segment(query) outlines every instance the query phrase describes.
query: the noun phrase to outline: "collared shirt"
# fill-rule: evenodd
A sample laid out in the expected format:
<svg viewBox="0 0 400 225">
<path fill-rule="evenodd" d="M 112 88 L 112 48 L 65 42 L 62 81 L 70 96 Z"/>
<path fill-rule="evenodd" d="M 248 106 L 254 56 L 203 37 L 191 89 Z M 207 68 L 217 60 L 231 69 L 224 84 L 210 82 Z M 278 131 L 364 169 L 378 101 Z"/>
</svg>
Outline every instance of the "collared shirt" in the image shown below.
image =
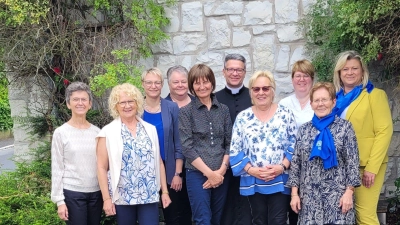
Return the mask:
<svg viewBox="0 0 400 225">
<path fill-rule="evenodd" d="M 183 153 L 186 158 L 185 168 L 197 170 L 191 163 L 196 159 L 200 157 L 207 166 L 212 170 L 218 170 L 221 166 L 224 155 L 229 155 L 229 150 L 230 146 L 232 125 L 228 107 L 218 102 L 215 96 L 211 94 L 212 104 L 210 110 L 196 97 L 193 101 L 180 109 L 179 118 L 179 129 Z"/>
<path fill-rule="evenodd" d="M 232 124 L 234 123 L 237 115 L 242 111 L 252 106 L 249 90 L 247 87 L 242 86 L 238 93 L 234 94 L 233 94 L 231 89 L 230 89 L 226 86 L 225 88 L 215 93 L 215 95 L 220 103 L 227 105 L 229 109 L 231 118 Z"/>
</svg>

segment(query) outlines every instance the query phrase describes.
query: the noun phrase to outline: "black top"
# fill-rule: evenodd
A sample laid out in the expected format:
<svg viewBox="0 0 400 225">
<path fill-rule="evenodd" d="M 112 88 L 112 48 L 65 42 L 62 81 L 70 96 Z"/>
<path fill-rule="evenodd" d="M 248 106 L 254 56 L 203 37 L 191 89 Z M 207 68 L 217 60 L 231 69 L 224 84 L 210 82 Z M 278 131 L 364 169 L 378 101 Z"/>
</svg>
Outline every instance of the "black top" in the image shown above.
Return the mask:
<svg viewBox="0 0 400 225">
<path fill-rule="evenodd" d="M 173 101 L 169 93 L 165 98 L 166 100 Z M 191 98 L 192 102 L 195 98 L 195 96 L 188 94 L 188 96 Z"/>
<path fill-rule="evenodd" d="M 229 111 L 226 105 L 220 104 L 212 93 L 212 103 L 210 111 L 197 97 L 187 105 L 181 108 L 179 114 L 179 130 L 182 146 L 183 153 L 186 159 L 185 168 L 197 170 L 191 163 L 196 159 L 200 157 L 209 168 L 214 171 L 221 167 L 224 155 L 229 155 L 232 127 L 230 119 Z"/>
<path fill-rule="evenodd" d="M 231 90 L 226 87 L 223 89 L 215 93 L 216 98 L 217 97 L 218 101 L 228 106 L 231 118 L 232 124 L 234 123 L 237 115 L 242 111 L 252 106 L 249 90 L 247 87 L 243 86 L 237 94 L 232 94 Z"/>
</svg>

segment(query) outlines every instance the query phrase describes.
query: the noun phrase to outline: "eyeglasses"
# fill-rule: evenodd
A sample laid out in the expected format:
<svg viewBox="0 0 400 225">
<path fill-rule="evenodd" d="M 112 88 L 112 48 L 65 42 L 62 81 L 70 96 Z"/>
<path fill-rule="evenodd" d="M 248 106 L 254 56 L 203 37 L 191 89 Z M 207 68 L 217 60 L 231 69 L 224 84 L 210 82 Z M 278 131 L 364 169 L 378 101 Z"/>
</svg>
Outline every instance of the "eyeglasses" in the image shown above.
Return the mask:
<svg viewBox="0 0 400 225">
<path fill-rule="evenodd" d="M 239 68 L 238 69 L 232 68 L 225 68 L 225 69 L 228 73 L 233 74 L 235 72 L 240 75 L 244 73 L 245 71 L 245 69 Z"/>
<path fill-rule="evenodd" d="M 189 81 L 185 80 L 177 81 L 179 80 L 175 80 L 170 82 L 174 85 L 184 84 L 182 85 L 184 85 L 188 83 L 188 82 Z"/>
<path fill-rule="evenodd" d="M 85 103 L 89 101 L 87 98 L 72 98 L 71 100 L 75 103 L 76 103 L 80 102 Z"/>
<path fill-rule="evenodd" d="M 117 103 L 122 107 L 126 107 L 127 105 L 132 106 L 134 105 L 136 101 L 132 100 L 127 101 L 119 102 Z"/>
<path fill-rule="evenodd" d="M 311 78 L 311 76 L 307 74 L 302 75 L 298 74 L 297 74 L 293 76 L 295 77 L 294 78 L 297 80 L 301 80 L 302 77 L 304 80 Z"/>
<path fill-rule="evenodd" d="M 251 88 L 255 94 L 256 93 L 257 93 L 261 90 L 264 92 L 269 92 L 271 88 L 272 89 L 274 87 L 270 86 L 264 86 L 262 87 L 253 87 Z"/>
<path fill-rule="evenodd" d="M 155 82 L 151 81 L 144 81 L 142 82 L 146 85 L 144 86 L 150 87 L 154 84 L 156 87 L 160 87 L 162 84 L 162 82 L 160 81 L 153 81 Z"/>
<path fill-rule="evenodd" d="M 319 99 L 313 100 L 313 103 L 317 104 L 321 103 L 324 104 L 331 100 L 329 97 L 329 99 L 323 98 L 324 99 Z"/>
</svg>

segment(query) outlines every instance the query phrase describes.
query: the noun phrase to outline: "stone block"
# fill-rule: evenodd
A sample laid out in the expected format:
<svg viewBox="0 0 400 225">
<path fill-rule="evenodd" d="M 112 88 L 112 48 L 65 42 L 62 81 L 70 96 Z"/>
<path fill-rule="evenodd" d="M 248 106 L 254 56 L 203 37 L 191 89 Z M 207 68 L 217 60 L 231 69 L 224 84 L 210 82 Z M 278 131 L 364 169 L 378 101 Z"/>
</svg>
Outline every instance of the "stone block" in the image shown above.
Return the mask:
<svg viewBox="0 0 400 225">
<path fill-rule="evenodd" d="M 268 70 L 272 71 L 274 69 L 275 55 L 275 50 L 276 46 L 275 41 L 275 35 L 262 35 L 260 36 L 254 37 L 251 46 L 252 44 L 253 50 L 253 55 L 254 69 L 255 71 L 260 70 Z"/>
<path fill-rule="evenodd" d="M 238 26 L 242 24 L 242 17 L 240 16 L 235 15 L 231 15 L 230 17 L 229 15 L 229 19 L 234 26 Z"/>
<path fill-rule="evenodd" d="M 184 53 L 193 53 L 198 50 L 202 49 L 206 47 L 205 45 L 207 40 L 205 35 L 201 34 L 191 33 L 187 33 L 189 34 L 184 34 L 178 35 L 173 38 L 173 44 L 174 54 L 178 55 Z"/>
<path fill-rule="evenodd" d="M 244 25 L 254 25 L 271 24 L 272 22 L 273 8 L 273 4 L 268 1 L 251 1 L 245 6 L 244 15 Z"/>
<path fill-rule="evenodd" d="M 137 66 L 142 68 L 142 70 L 144 70 L 154 67 L 155 63 L 155 61 L 154 57 L 150 57 L 148 58 L 140 58 L 137 62 Z"/>
<path fill-rule="evenodd" d="M 275 71 L 282 72 L 289 72 L 289 68 L 288 68 L 290 56 L 290 46 L 288 45 L 281 45 L 279 48 L 279 50 L 277 60 L 275 66 Z"/>
<path fill-rule="evenodd" d="M 172 55 L 163 55 L 158 57 L 156 68 L 157 66 L 162 72 L 164 76 L 165 79 L 166 77 L 166 73 L 169 68 L 176 65 L 176 56 Z"/>
<path fill-rule="evenodd" d="M 11 117 L 25 117 L 29 114 L 27 114 L 28 110 L 28 105 L 26 101 L 24 100 L 11 100 L 11 99 L 9 100 L 11 111 Z"/>
<path fill-rule="evenodd" d="M 291 81 L 291 77 L 288 75 L 285 77 L 279 76 L 279 77 L 274 74 L 274 77 L 277 84 L 278 84 L 275 91 L 275 97 L 274 102 L 279 102 L 279 100 L 287 96 L 289 92 L 290 93 L 293 92 L 293 86 Z"/>
<path fill-rule="evenodd" d="M 165 9 L 165 16 L 170 19 L 170 24 L 164 28 L 164 31 L 169 33 L 178 32 L 179 30 L 180 24 L 180 20 L 179 16 L 178 7 L 174 6 L 166 8 Z"/>
<path fill-rule="evenodd" d="M 223 55 L 221 52 L 206 51 L 204 52 L 200 52 L 196 58 L 196 63 L 202 63 L 207 65 L 211 68 L 217 68 L 217 70 L 221 70 L 222 72 L 224 60 Z M 213 70 L 214 74 L 216 72 L 218 72 Z"/>
<path fill-rule="evenodd" d="M 184 67 L 189 71 L 192 66 L 194 65 L 193 62 L 193 56 L 187 55 L 186 56 L 182 56 L 177 58 L 177 65 L 180 65 Z"/>
<path fill-rule="evenodd" d="M 302 32 L 298 31 L 298 26 L 294 25 L 280 25 L 282 26 L 278 26 L 277 31 L 278 40 L 283 43 L 286 42 L 290 42 L 297 41 L 303 38 L 301 33 Z"/>
<path fill-rule="evenodd" d="M 303 11 L 302 9 L 303 14 L 308 14 L 309 11 L 312 5 L 316 3 L 316 0 L 302 0 Z"/>
<path fill-rule="evenodd" d="M 245 28 L 233 28 L 232 43 L 233 47 L 239 47 L 246 46 L 250 44 L 251 36 L 250 32 L 249 31 L 244 29 Z"/>
<path fill-rule="evenodd" d="M 390 157 L 397 156 L 395 157 L 400 156 L 400 133 L 398 132 L 394 132 L 392 136 L 391 142 L 389 146 L 388 152 L 388 156 Z"/>
<path fill-rule="evenodd" d="M 221 1 L 213 2 L 215 1 L 211 2 L 206 2 L 204 5 L 204 12 L 205 16 L 214 16 L 227 15 L 231 15 L 242 14 L 243 10 L 243 2 L 239 1 L 231 2 L 232 1 L 219 2 Z"/>
<path fill-rule="evenodd" d="M 252 28 L 253 30 L 253 34 L 256 35 L 265 33 L 270 32 L 275 32 L 276 26 L 274 25 L 265 25 L 263 26 L 253 26 Z"/>
<path fill-rule="evenodd" d="M 162 53 L 172 54 L 173 52 L 172 44 L 172 40 L 170 39 L 165 39 L 167 40 L 163 40 L 158 43 L 151 46 L 151 47 L 153 54 Z"/>
<path fill-rule="evenodd" d="M 388 198 L 394 197 L 394 194 L 396 190 L 396 186 L 387 184 L 388 185 L 384 185 L 386 186 L 385 190 L 384 194 L 385 192 L 385 197 Z"/>
<path fill-rule="evenodd" d="M 400 132 L 400 99 L 396 96 L 398 95 L 397 93 L 393 93 L 393 96 L 395 97 L 389 97 L 389 101 L 391 108 L 392 113 L 393 127 L 394 131 Z M 390 94 L 387 90 L 387 94 L 389 95 Z"/>
<path fill-rule="evenodd" d="M 299 18 L 299 5 L 298 0 L 275 0 L 275 23 L 285 23 L 298 22 Z"/>
<path fill-rule="evenodd" d="M 187 3 L 183 3 L 182 6 L 182 19 L 181 17 L 182 22 L 182 26 L 181 30 L 184 32 L 193 31 L 202 31 L 204 30 L 203 21 L 203 16 L 202 3 L 200 2 L 191 2 Z"/>
<path fill-rule="evenodd" d="M 218 20 L 212 18 L 208 20 L 208 24 L 209 30 L 208 35 L 209 49 L 219 49 L 223 48 L 230 47 L 231 41 L 231 31 L 229 28 L 226 20 Z"/>
<path fill-rule="evenodd" d="M 295 48 L 292 54 L 290 61 L 289 69 L 291 69 L 293 65 L 295 62 L 303 59 L 307 59 L 307 57 L 303 54 L 305 54 L 304 51 L 304 46 L 299 46 Z"/>
</svg>

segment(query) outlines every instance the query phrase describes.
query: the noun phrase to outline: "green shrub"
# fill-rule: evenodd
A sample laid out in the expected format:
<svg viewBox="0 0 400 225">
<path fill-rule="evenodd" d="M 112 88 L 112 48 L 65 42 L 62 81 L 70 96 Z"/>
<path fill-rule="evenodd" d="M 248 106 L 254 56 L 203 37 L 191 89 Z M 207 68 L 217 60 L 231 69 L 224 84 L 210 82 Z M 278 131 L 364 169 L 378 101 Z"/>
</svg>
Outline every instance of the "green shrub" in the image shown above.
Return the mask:
<svg viewBox="0 0 400 225">
<path fill-rule="evenodd" d="M 5 73 L 0 73 L 0 131 L 11 130 L 13 126 L 13 122 L 11 116 L 11 111 L 8 98 L 8 87 L 7 89 L 8 82 L 4 74 Z M 0 71 L 4 69 L 1 63 L 0 67 Z"/>
</svg>

